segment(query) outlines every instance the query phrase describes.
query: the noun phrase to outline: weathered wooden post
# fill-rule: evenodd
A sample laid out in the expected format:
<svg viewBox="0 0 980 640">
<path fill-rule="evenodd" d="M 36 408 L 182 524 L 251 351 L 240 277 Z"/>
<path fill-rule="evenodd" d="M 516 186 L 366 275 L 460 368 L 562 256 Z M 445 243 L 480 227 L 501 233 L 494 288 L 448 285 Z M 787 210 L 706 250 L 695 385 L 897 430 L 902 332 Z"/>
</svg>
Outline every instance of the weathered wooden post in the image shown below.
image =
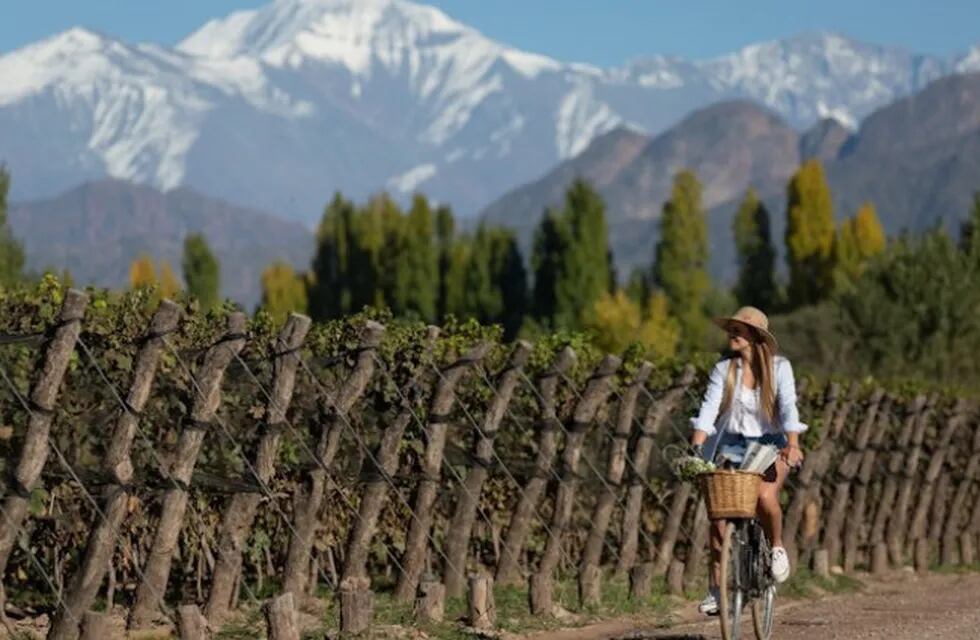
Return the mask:
<svg viewBox="0 0 980 640">
<path fill-rule="evenodd" d="M 485 575 L 470 575 L 468 582 L 468 617 L 471 628 L 482 630 L 490 630 L 496 625 L 496 609 L 493 588 L 494 581 L 492 577 Z"/>
<path fill-rule="evenodd" d="M 342 633 L 355 634 L 363 633 L 369 629 L 373 618 L 373 594 L 370 587 L 370 581 L 369 577 L 355 576 L 342 579 L 340 584 L 339 595 L 339 604 L 341 623 L 340 627 Z"/>
<path fill-rule="evenodd" d="M 177 621 L 179 640 L 207 640 L 209 634 L 206 620 L 196 605 L 190 604 L 179 606 L 177 611 L 178 615 Z"/>
<path fill-rule="evenodd" d="M 433 519 L 433 508 L 439 487 L 449 414 L 455 402 L 455 388 L 472 366 L 480 362 L 490 350 L 490 344 L 481 343 L 451 364 L 442 371 L 430 404 L 426 434 L 426 446 L 413 510 L 414 514 L 406 542 L 406 549 L 401 563 L 403 570 L 396 585 L 395 598 L 404 603 L 413 600 L 424 568 L 427 544 Z"/>
<path fill-rule="evenodd" d="M 2 510 L 4 517 L 0 518 L 0 581 L 4 575 L 9 557 L 27 514 L 29 498 L 33 489 L 37 487 L 49 452 L 49 436 L 56 398 L 81 329 L 81 322 L 89 300 L 84 293 L 70 288 L 67 292 L 56 322 L 48 331 L 50 338 L 46 343 L 29 395 L 30 415 L 20 456 L 8 480 L 8 494 L 4 499 Z"/>
<path fill-rule="evenodd" d="M 311 325 L 310 317 L 291 313 L 275 342 L 273 354 L 273 375 L 270 394 L 265 403 L 265 417 L 260 426 L 262 432 L 254 458 L 255 481 L 264 487 L 273 478 L 283 428 L 286 424 L 286 415 L 292 399 L 301 348 Z M 215 564 L 205 613 L 210 623 L 217 627 L 227 613 L 233 598 L 233 591 L 242 567 L 242 552 L 251 532 L 258 508 L 263 496 L 259 493 L 237 493 L 231 499 L 222 516 Z"/>
<path fill-rule="evenodd" d="M 86 611 L 83 616 L 81 628 L 81 640 L 109 640 L 112 638 L 111 621 L 109 617 L 105 614 L 92 611 Z"/>
<path fill-rule="evenodd" d="M 457 495 L 456 505 L 446 537 L 446 554 L 448 559 L 444 572 L 444 581 L 447 597 L 459 597 L 463 591 L 468 546 L 478 506 L 478 501 L 492 465 L 494 440 L 517 383 L 531 353 L 531 344 L 525 341 L 518 341 L 514 348 L 507 366 L 498 376 L 496 390 L 475 437 L 472 463 Z"/>
<path fill-rule="evenodd" d="M 111 481 L 103 493 L 102 515 L 92 528 L 78 568 L 73 575 L 63 598 L 64 606 L 56 611 L 48 634 L 49 640 L 69 640 L 78 637 L 77 621 L 93 604 L 110 562 L 129 501 L 134 470 L 130 455 L 140 416 L 149 398 L 163 348 L 164 336 L 176 330 L 180 314 L 179 306 L 168 300 L 163 300 L 151 321 L 148 331 L 136 356 L 129 390 L 114 427 L 103 466 Z"/>
<path fill-rule="evenodd" d="M 629 572 L 630 594 L 630 598 L 637 601 L 643 601 L 650 597 L 652 591 L 653 563 L 649 562 L 636 564 Z"/>
<path fill-rule="evenodd" d="M 495 577 L 497 584 L 512 585 L 521 581 L 520 559 L 532 520 L 550 477 L 554 473 L 552 466 L 557 452 L 559 425 L 555 407 L 559 378 L 575 363 L 575 354 L 571 348 L 566 347 L 558 353 L 554 364 L 537 379 L 539 409 L 537 454 L 533 474 L 524 487 L 504 537 Z"/>
<path fill-rule="evenodd" d="M 196 391 L 189 417 L 180 434 L 172 466 L 168 473 L 172 486 L 165 491 L 162 501 L 161 516 L 143 572 L 143 579 L 138 586 L 134 605 L 130 613 L 129 626 L 138 629 L 148 625 L 162 604 L 160 599 L 166 590 L 173 556 L 183 523 L 188 499 L 189 486 L 206 431 L 214 423 L 221 400 L 220 389 L 227 366 L 245 345 L 246 316 L 242 313 L 236 312 L 228 315 L 226 334 L 209 348 L 192 384 Z"/>
<path fill-rule="evenodd" d="M 342 578 L 367 576 L 366 566 L 370 545 L 377 528 L 377 521 L 384 506 L 391 478 L 397 472 L 399 447 L 406 429 L 411 422 L 417 410 L 414 403 L 420 402 L 426 386 L 427 376 L 420 376 L 412 380 L 402 392 L 403 404 L 394 418 L 384 429 L 380 441 L 369 460 L 373 468 L 371 476 L 366 482 L 361 498 L 358 517 L 354 521 L 348 542 L 343 569 Z M 439 334 L 439 328 L 429 326 L 422 356 L 423 363 L 429 363 L 433 346 Z"/>
<path fill-rule="evenodd" d="M 630 570 L 636 562 L 643 496 L 647 486 L 647 476 L 655 439 L 664 423 L 681 402 L 696 376 L 695 367 L 688 365 L 674 384 L 659 399 L 648 407 L 633 453 L 633 471 L 630 476 L 622 524 L 620 552 L 616 570 L 620 575 Z M 675 488 L 675 498 L 662 533 L 656 560 L 653 570 L 655 575 L 664 575 L 669 565 L 691 489 L 689 484 L 685 483 Z M 678 492 L 684 496 L 678 497 Z"/>
<path fill-rule="evenodd" d="M 445 603 L 445 586 L 434 577 L 428 577 L 421 580 L 418 591 L 418 595 L 415 604 L 414 613 L 416 620 L 423 622 L 440 622 L 444 619 Z"/>
<path fill-rule="evenodd" d="M 531 599 L 532 613 L 536 615 L 551 615 L 553 609 L 552 580 L 561 549 L 561 538 L 570 519 L 578 485 L 578 470 L 584 441 L 598 411 L 609 395 L 611 378 L 620 367 L 621 359 L 608 354 L 600 363 L 590 379 L 576 405 L 562 454 L 561 480 L 558 487 L 547 543 L 537 571 L 531 581 Z"/>
<path fill-rule="evenodd" d="M 317 459 L 315 465 L 309 473 L 306 484 L 298 489 L 294 497 L 294 514 L 284 573 L 283 590 L 292 594 L 295 605 L 300 605 L 304 596 L 312 585 L 308 583 L 313 536 L 318 520 L 318 515 L 326 492 L 327 476 L 326 469 L 330 468 L 339 449 L 341 436 L 346 427 L 349 413 L 365 392 L 375 370 L 375 353 L 384 332 L 384 326 L 370 320 L 365 325 L 354 366 L 337 391 L 331 391 L 328 397 L 321 399 L 325 422 L 322 426 L 314 455 Z"/>
<path fill-rule="evenodd" d="M 628 445 L 634 419 L 638 397 L 654 367 L 648 362 L 643 362 L 636 371 L 630 384 L 620 398 L 615 425 L 609 450 L 605 480 L 599 494 L 592 514 L 590 530 L 585 545 L 579 567 L 580 594 L 583 605 L 599 605 L 601 587 L 601 571 L 599 570 L 603 545 L 624 474 L 626 470 Z"/>
<path fill-rule="evenodd" d="M 690 584 L 700 577 L 704 575 L 707 567 L 705 560 L 708 553 L 710 521 L 704 501 L 699 495 L 697 501 L 692 504 L 694 511 L 694 517 L 691 534 L 692 538 L 689 542 L 689 549 L 685 567 L 684 578 L 686 583 Z"/>
<path fill-rule="evenodd" d="M 865 529 L 865 522 L 867 514 L 867 501 L 868 491 L 875 465 L 877 454 L 888 430 L 887 425 L 890 415 L 891 398 L 886 397 L 883 401 L 883 406 L 879 406 L 877 424 L 868 447 L 863 451 L 856 479 L 853 496 L 844 543 L 844 570 L 847 574 L 853 572 L 857 564 L 862 533 Z M 860 446 L 865 444 L 859 441 Z"/>
<path fill-rule="evenodd" d="M 300 638 L 293 594 L 286 592 L 275 598 L 264 607 L 264 611 L 267 622 L 267 633 L 269 640 L 299 640 Z"/>
</svg>

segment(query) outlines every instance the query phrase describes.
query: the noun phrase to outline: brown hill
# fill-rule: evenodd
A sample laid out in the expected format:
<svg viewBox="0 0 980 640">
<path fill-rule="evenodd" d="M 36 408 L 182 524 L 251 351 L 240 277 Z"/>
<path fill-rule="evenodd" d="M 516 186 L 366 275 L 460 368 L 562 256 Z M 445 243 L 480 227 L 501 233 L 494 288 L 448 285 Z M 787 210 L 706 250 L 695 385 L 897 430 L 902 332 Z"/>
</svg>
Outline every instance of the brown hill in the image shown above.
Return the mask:
<svg viewBox="0 0 980 640">
<path fill-rule="evenodd" d="M 127 286 L 129 264 L 142 253 L 148 253 L 156 259 L 169 261 L 178 277 L 184 239 L 188 233 L 203 233 L 221 262 L 221 293 L 251 308 L 258 302 L 260 295 L 259 277 L 263 268 L 274 260 L 283 259 L 300 268 L 307 268 L 313 249 L 313 235 L 300 224 L 210 198 L 189 189 L 179 189 L 165 193 L 152 188 L 115 180 L 105 180 L 85 184 L 51 199 L 16 204 L 11 206 L 10 221 L 14 234 L 24 242 L 30 269 L 69 269 L 77 283 L 113 287 Z"/>
</svg>

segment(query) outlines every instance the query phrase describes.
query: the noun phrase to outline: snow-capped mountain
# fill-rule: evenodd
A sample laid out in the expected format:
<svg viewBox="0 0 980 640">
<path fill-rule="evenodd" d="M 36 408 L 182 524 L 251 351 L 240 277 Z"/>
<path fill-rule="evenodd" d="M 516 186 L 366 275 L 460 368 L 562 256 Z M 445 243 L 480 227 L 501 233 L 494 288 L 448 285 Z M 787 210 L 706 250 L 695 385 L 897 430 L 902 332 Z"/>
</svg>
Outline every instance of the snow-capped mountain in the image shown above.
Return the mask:
<svg viewBox="0 0 980 640">
<path fill-rule="evenodd" d="M 693 61 L 659 55 L 607 69 L 555 60 L 501 45 L 432 7 L 403 0 L 274 0 L 271 4 L 209 22 L 174 48 L 127 43 L 79 27 L 0 57 L 0 158 L 12 171 L 15 198 L 45 197 L 87 180 L 110 176 L 168 189 L 184 185 L 221 198 L 312 222 L 335 189 L 358 199 L 385 188 L 400 196 L 418 189 L 470 216 L 498 195 L 584 150 L 594 138 L 622 124 L 651 135 L 663 131 L 694 109 L 731 97 L 748 97 L 766 105 L 802 129 L 828 114 L 853 127 L 874 109 L 945 74 L 980 68 L 980 47 L 956 59 L 942 59 L 856 42 L 834 34 L 813 34 L 752 46 L 719 58 Z"/>
</svg>

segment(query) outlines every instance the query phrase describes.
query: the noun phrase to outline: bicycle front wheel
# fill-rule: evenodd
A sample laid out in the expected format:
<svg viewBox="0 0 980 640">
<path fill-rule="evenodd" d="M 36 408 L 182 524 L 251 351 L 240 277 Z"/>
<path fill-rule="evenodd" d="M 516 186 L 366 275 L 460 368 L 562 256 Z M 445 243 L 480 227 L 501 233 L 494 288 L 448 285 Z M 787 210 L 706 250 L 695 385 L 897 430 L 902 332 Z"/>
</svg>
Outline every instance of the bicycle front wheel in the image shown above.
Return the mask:
<svg viewBox="0 0 980 640">
<path fill-rule="evenodd" d="M 723 640 L 739 640 L 741 627 L 741 617 L 744 600 L 742 573 L 742 551 L 744 543 L 740 534 L 741 530 L 735 522 L 728 522 L 724 535 L 720 562 L 719 601 L 719 613 L 721 628 L 721 633 Z"/>
<path fill-rule="evenodd" d="M 772 634 L 776 587 L 770 584 L 765 590 L 761 597 L 754 599 L 752 605 L 752 613 L 754 629 L 757 640 L 770 640 Z"/>
</svg>

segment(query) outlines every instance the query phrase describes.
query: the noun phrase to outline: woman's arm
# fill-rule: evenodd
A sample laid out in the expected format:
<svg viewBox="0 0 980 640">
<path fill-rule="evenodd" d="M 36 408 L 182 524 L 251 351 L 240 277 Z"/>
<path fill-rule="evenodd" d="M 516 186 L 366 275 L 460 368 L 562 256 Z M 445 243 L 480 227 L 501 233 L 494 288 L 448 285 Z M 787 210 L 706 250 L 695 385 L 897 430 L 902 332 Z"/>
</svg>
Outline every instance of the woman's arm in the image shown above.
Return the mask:
<svg viewBox="0 0 980 640">
<path fill-rule="evenodd" d="M 783 451 L 783 456 L 792 467 L 802 463 L 803 455 L 800 445 L 800 434 L 808 429 L 807 425 L 800 422 L 797 401 L 794 376 L 791 363 L 786 359 L 782 359 L 776 369 L 777 393 L 777 402 L 779 410 L 780 425 L 788 440 L 788 445 Z"/>
<path fill-rule="evenodd" d="M 700 408 L 697 417 L 690 419 L 694 430 L 691 441 L 694 446 L 701 446 L 710 435 L 714 434 L 716 430 L 714 425 L 718 415 L 723 393 L 724 381 L 724 360 L 712 369 L 705 392 L 702 399 Z"/>
</svg>

